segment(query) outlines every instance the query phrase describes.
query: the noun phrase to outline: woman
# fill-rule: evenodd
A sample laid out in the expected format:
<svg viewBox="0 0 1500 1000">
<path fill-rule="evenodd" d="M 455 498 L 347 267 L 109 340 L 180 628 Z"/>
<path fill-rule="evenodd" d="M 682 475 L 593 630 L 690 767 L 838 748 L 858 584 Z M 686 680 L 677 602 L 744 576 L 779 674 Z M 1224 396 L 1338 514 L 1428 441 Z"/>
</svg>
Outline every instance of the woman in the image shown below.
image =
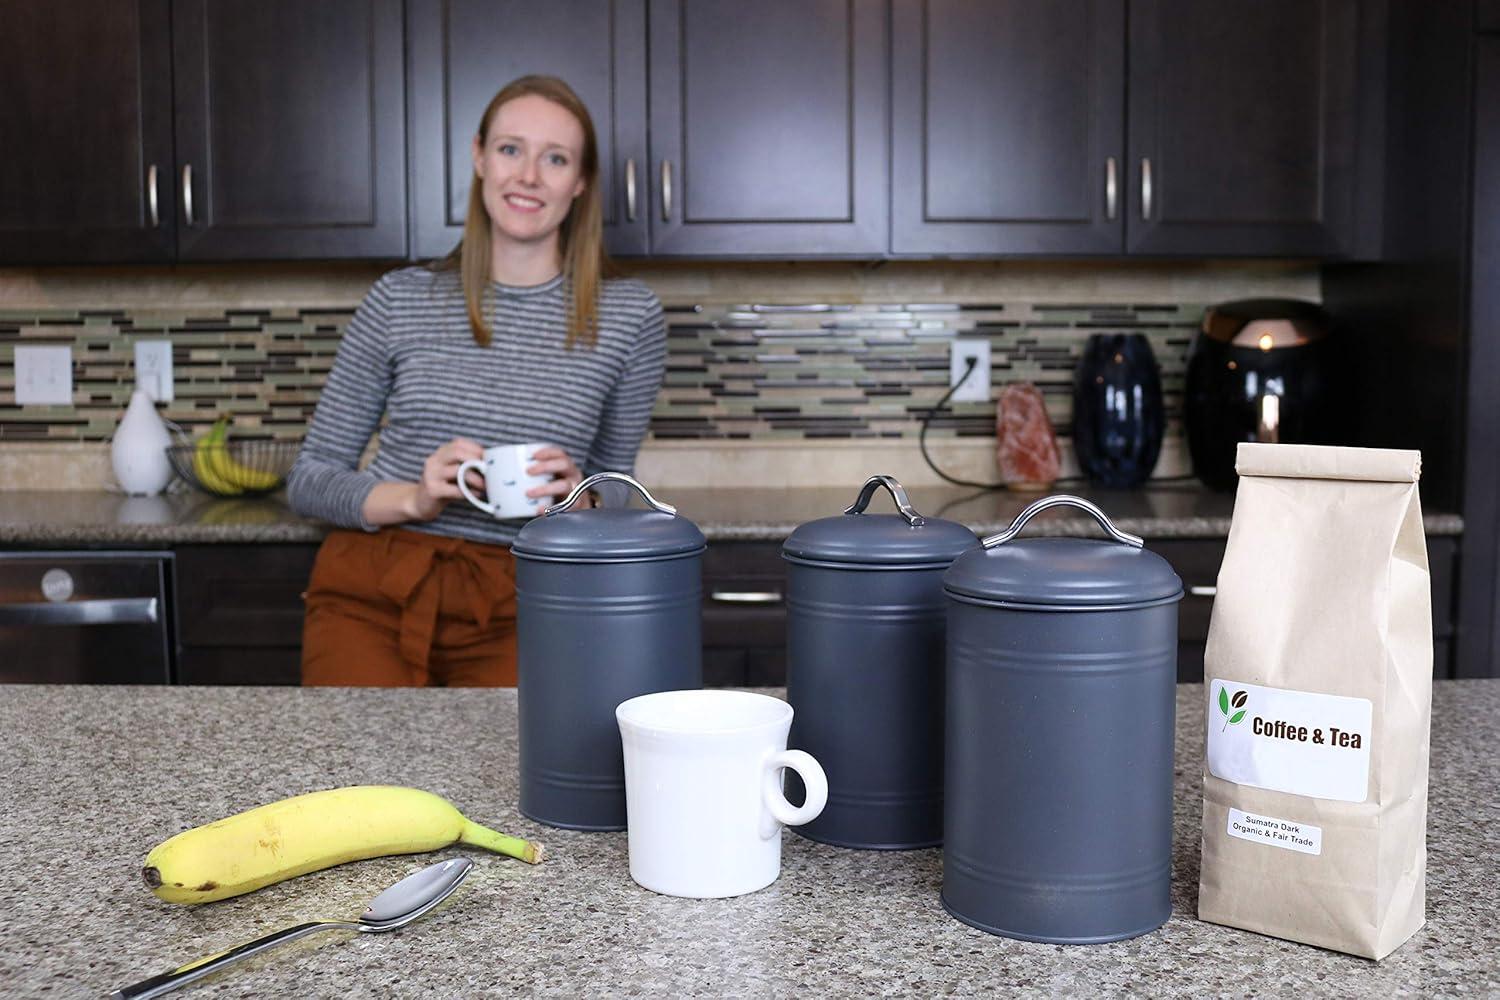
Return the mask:
<svg viewBox="0 0 1500 1000">
<path fill-rule="evenodd" d="M 456 470 L 494 444 L 546 441 L 527 473 L 553 477 L 528 493 L 555 502 L 591 472 L 631 471 L 664 370 L 666 341 L 661 305 L 645 285 L 629 280 L 606 280 L 597 143 L 589 114 L 572 90 L 554 77 L 526 76 L 507 85 L 487 105 L 471 148 L 474 173 L 462 243 L 438 265 L 393 271 L 376 282 L 348 326 L 289 482 L 289 502 L 297 512 L 337 524 L 319 551 L 306 599 L 303 684 L 504 685 L 515 684 L 514 566 L 508 547 L 521 524 L 495 520 L 459 498 Z M 358 460 L 379 425 L 379 449 L 366 469 L 357 472 Z M 472 471 L 467 482 L 478 493 L 484 484 Z"/>
</svg>

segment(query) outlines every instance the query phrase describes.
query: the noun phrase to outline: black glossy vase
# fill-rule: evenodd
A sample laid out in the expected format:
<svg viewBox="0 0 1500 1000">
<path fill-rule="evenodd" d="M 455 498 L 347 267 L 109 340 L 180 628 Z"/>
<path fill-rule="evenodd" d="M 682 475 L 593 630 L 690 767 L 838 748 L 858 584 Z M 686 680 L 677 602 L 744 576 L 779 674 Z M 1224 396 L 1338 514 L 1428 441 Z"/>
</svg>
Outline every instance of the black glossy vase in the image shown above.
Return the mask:
<svg viewBox="0 0 1500 1000">
<path fill-rule="evenodd" d="M 1107 487 L 1135 487 L 1148 479 L 1159 457 L 1165 429 L 1165 415 L 1158 367 L 1150 345 L 1144 334 L 1092 334 L 1086 345 L 1075 375 L 1073 438 L 1079 465 L 1092 482 Z"/>
</svg>

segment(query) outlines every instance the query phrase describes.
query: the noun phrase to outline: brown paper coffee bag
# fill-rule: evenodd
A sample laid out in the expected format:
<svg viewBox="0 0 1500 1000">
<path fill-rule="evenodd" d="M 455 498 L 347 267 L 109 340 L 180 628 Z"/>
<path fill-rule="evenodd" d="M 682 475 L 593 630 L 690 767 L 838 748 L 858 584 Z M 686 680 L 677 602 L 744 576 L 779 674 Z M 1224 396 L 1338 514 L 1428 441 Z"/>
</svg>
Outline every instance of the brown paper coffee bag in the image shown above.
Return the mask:
<svg viewBox="0 0 1500 1000">
<path fill-rule="evenodd" d="M 1226 554 L 1218 579 L 1204 664 L 1207 725 L 1199 918 L 1379 960 L 1424 924 L 1425 842 L 1432 663 L 1429 573 L 1418 491 L 1420 453 L 1410 451 L 1241 443 L 1237 457 L 1239 483 Z"/>
</svg>

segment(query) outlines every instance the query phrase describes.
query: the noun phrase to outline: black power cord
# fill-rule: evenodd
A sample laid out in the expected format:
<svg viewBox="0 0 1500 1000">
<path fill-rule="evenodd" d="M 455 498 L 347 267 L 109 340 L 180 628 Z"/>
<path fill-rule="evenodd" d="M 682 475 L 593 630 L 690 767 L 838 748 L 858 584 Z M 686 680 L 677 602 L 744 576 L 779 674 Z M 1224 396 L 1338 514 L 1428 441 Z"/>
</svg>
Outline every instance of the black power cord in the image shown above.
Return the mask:
<svg viewBox="0 0 1500 1000">
<path fill-rule="evenodd" d="M 982 483 L 959 479 L 946 473 L 936 465 L 928 452 L 925 441 L 930 423 L 934 416 L 946 406 L 951 398 L 972 374 L 977 366 L 977 358 L 969 357 L 963 374 L 940 400 L 924 415 L 919 432 L 919 446 L 925 462 L 940 478 L 952 484 L 976 488 L 982 491 L 992 491 L 1008 488 L 1006 483 Z M 1198 478 L 1193 474 L 1149 478 L 1147 485 L 1158 485 L 1192 481 Z M 1053 481 L 1052 486 L 1068 485 L 1087 482 L 1086 476 L 1060 478 Z"/>
<path fill-rule="evenodd" d="M 951 398 L 973 373 L 977 365 L 977 358 L 969 356 L 964 373 L 938 402 L 923 418 L 919 433 L 919 447 L 924 460 L 934 473 L 944 480 L 955 485 L 974 487 L 985 491 L 1005 489 L 1006 483 L 982 483 L 960 479 L 948 474 L 938 467 L 929 454 L 926 445 L 926 438 L 930 424 L 935 415 L 945 407 Z"/>
</svg>

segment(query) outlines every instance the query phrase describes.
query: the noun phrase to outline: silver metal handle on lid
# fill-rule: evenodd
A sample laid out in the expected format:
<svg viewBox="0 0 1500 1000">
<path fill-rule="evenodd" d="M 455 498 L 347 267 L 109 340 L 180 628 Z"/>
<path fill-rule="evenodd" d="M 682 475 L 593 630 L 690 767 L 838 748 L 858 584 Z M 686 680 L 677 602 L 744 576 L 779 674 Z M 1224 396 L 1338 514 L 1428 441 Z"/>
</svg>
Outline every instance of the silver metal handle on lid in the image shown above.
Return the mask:
<svg viewBox="0 0 1500 1000">
<path fill-rule="evenodd" d="M 1118 530 L 1099 507 L 1087 500 L 1071 495 L 1059 494 L 1040 499 L 1027 506 L 1016 518 L 1010 527 L 999 533 L 983 539 L 982 545 L 987 549 L 1010 541 L 1018 535 L 1028 521 L 1037 514 L 1056 506 L 1070 506 L 1079 508 L 1090 514 L 1114 540 L 1138 548 L 1143 547 L 1143 539 L 1135 535 Z"/>
<path fill-rule="evenodd" d="M 573 489 L 563 501 L 545 509 L 542 516 L 548 516 L 568 510 L 585 492 L 602 482 L 612 481 L 625 483 L 636 490 L 648 505 L 660 512 L 674 516 L 678 513 L 675 507 L 657 500 L 640 482 L 627 474 L 615 472 L 600 472 L 586 478 Z"/>
<path fill-rule="evenodd" d="M 925 519 L 911 505 L 904 489 L 896 479 L 887 475 L 877 475 L 869 478 L 864 485 L 856 501 L 843 512 L 847 515 L 854 515 L 863 513 L 878 487 L 883 486 L 889 491 L 899 512 L 907 521 L 910 527 L 919 527 L 925 525 Z"/>
</svg>

